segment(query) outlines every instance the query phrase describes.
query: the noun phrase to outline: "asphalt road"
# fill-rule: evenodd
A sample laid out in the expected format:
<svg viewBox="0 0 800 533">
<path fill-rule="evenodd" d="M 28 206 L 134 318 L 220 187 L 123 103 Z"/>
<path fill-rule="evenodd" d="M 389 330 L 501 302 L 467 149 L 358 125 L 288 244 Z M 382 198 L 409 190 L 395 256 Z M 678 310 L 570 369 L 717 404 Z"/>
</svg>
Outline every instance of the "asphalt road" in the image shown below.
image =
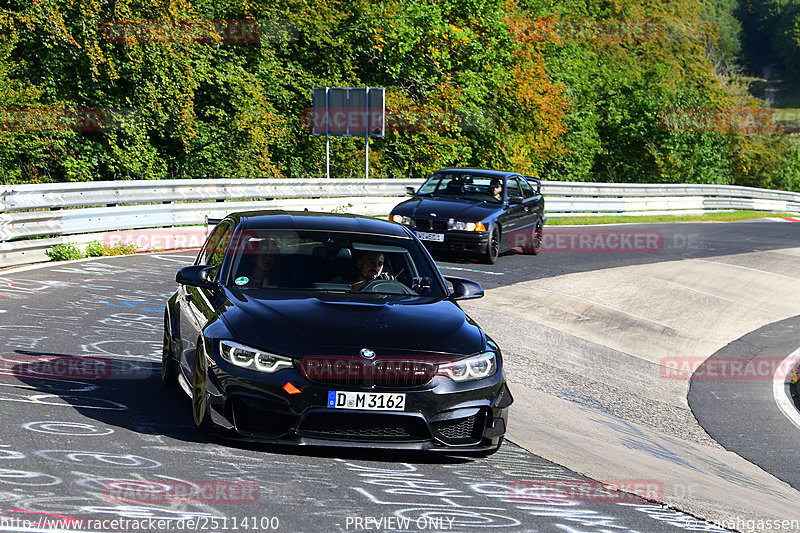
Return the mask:
<svg viewBox="0 0 800 533">
<path fill-rule="evenodd" d="M 692 258 L 714 258 L 741 256 L 736 261 L 746 264 L 747 254 L 800 246 L 800 223 L 779 222 L 755 220 L 735 223 L 700 223 L 632 224 L 576 227 L 550 226 L 545 228 L 545 250 L 537 256 L 505 252 L 495 265 L 480 264 L 476 261 L 460 260 L 451 256 L 438 258 L 444 275 L 467 277 L 483 284 L 486 289 L 532 279 L 539 279 L 579 272 Z M 779 273 L 789 269 L 793 274 L 797 265 L 776 261 L 770 270 Z M 618 241 L 626 236 L 642 236 L 646 239 L 638 245 L 631 239 L 627 248 Z M 582 245 L 576 235 L 589 235 L 589 242 Z M 654 236 L 655 240 L 647 244 L 647 236 Z M 618 235 L 617 242 L 608 237 L 612 234 Z M 616 244 L 617 248 L 608 247 Z"/>
<path fill-rule="evenodd" d="M 0 531 L 25 531 L 25 519 L 36 525 L 82 518 L 85 530 L 106 531 L 158 530 L 399 531 L 480 531 L 499 527 L 511 531 L 714 531 L 718 529 L 685 514 L 618 493 L 602 494 L 582 477 L 509 443 L 490 459 L 472 460 L 419 454 L 246 446 L 210 440 L 194 431 L 189 401 L 180 391 L 164 391 L 159 379 L 163 303 L 175 287 L 174 272 L 192 259 L 189 254 L 159 254 L 50 265 L 0 276 L 0 341 L 2 356 L 0 406 L 4 429 L 0 443 Z M 788 238 L 797 242 L 800 225 L 764 222 L 735 224 L 683 224 L 643 228 L 662 233 L 662 246 L 656 250 L 627 254 L 551 251 L 536 257 L 508 255 L 492 266 L 463 262 L 440 262 L 444 274 L 474 278 L 488 289 L 529 279 L 635 263 L 748 252 L 786 247 Z M 582 491 L 578 502 L 555 497 L 555 488 L 563 496 L 565 485 Z M 89 356 L 107 364 L 86 366 L 77 358 Z"/>
<path fill-rule="evenodd" d="M 800 449 L 800 430 L 777 409 L 771 376 L 785 358 L 800 346 L 800 317 L 793 317 L 758 329 L 731 343 L 708 358 L 691 379 L 688 397 L 689 403 L 698 421 L 715 440 L 800 491 L 800 467 L 796 464 Z M 734 363 L 751 364 L 753 369 L 765 368 L 770 370 L 751 379 L 743 372 L 735 379 L 723 379 L 722 370 Z"/>
<path fill-rule="evenodd" d="M 796 459 L 800 450 L 800 431 L 777 408 L 773 392 L 772 375 L 748 379 L 746 375 L 729 381 L 711 373 L 730 363 L 757 364 L 761 361 L 773 368 L 800 346 L 800 316 L 773 323 L 751 332 L 714 353 L 691 379 L 688 395 L 689 404 L 696 419 L 714 440 L 800 491 L 800 467 Z M 769 265 L 755 259 L 754 253 L 769 254 L 772 250 L 800 247 L 800 224 L 774 221 L 755 220 L 736 223 L 688 223 L 614 226 L 618 231 L 657 232 L 662 245 L 639 253 L 603 253 L 603 249 L 581 250 L 574 247 L 544 253 L 535 257 L 507 253 L 496 265 L 459 264 L 445 263 L 442 270 L 446 275 L 464 275 L 480 282 L 488 288 L 565 274 L 654 262 L 706 259 L 744 267 L 754 267 L 776 275 L 797 278 L 797 261 L 787 261 L 785 255 L 773 254 Z M 575 231 L 554 226 L 547 229 L 552 233 Z"/>
</svg>

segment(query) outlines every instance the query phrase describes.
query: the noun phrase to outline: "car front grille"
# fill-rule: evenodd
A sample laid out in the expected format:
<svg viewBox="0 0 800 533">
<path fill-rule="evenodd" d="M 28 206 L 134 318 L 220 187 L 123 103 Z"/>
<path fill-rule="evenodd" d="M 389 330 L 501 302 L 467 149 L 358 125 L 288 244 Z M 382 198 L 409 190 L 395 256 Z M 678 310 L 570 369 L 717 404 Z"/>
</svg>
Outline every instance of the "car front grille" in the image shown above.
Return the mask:
<svg viewBox="0 0 800 533">
<path fill-rule="evenodd" d="M 478 442 L 482 438 L 486 414 L 484 410 L 477 414 L 466 418 L 460 418 L 433 423 L 432 425 L 436 434 L 439 439 L 448 444 L 466 444 Z"/>
<path fill-rule="evenodd" d="M 308 380 L 326 385 L 340 386 L 373 387 L 395 389 L 420 387 L 428 384 L 438 372 L 438 366 L 435 362 L 423 361 L 411 359 L 377 359 L 372 361 L 350 358 L 308 357 L 301 362 L 301 374 Z"/>
<path fill-rule="evenodd" d="M 421 219 L 419 218 L 415 220 L 416 229 L 420 230 L 424 230 L 447 231 L 447 222 L 442 220 L 437 220 Z"/>
<path fill-rule="evenodd" d="M 308 415 L 303 421 L 297 430 L 297 434 L 310 437 L 337 438 L 395 441 L 415 441 L 431 439 L 431 435 L 426 423 L 420 418 L 401 415 L 371 414 L 359 413 L 329 413 L 315 412 Z"/>
</svg>

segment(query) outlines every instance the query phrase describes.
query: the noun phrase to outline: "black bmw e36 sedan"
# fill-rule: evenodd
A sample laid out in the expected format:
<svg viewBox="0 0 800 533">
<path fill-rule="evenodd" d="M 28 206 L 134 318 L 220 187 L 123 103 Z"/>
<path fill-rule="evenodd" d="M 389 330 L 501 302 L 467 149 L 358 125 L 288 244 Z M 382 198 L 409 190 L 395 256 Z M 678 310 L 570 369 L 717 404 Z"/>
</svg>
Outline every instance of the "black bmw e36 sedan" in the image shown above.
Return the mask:
<svg viewBox="0 0 800 533">
<path fill-rule="evenodd" d="M 352 215 L 301 212 L 265 211 L 228 215 L 213 230 L 193 264 L 177 272 L 178 291 L 166 302 L 161 380 L 169 387 L 180 386 L 191 399 L 194 422 L 200 430 L 238 439 L 283 443 L 414 449 L 485 455 L 497 451 L 503 439 L 511 397 L 505 381 L 500 349 L 460 307 L 456 301 L 483 296 L 483 289 L 475 282 L 459 278 L 443 278 L 424 246 L 408 228 L 391 222 Z"/>
<path fill-rule="evenodd" d="M 543 230 L 546 218 L 540 180 L 523 176 L 519 173 L 479 169 L 444 169 L 435 173 L 416 191 L 409 186 L 408 191 L 413 197 L 395 206 L 390 213 L 390 220 L 408 226 L 431 252 L 451 252 L 463 256 L 474 256 L 489 264 L 494 263 L 502 251 L 508 250 L 536 255 L 541 249 Z"/>
</svg>

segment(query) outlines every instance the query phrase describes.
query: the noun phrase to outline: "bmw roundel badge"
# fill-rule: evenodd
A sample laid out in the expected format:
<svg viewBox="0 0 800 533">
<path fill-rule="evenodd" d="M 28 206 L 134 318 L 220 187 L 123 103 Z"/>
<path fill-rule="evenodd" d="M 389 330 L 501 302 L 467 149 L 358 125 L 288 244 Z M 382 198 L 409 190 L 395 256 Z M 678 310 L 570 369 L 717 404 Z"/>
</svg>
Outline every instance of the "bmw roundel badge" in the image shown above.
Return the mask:
<svg viewBox="0 0 800 533">
<path fill-rule="evenodd" d="M 375 357 L 376 353 L 372 350 L 365 348 L 360 350 L 360 355 L 365 358 L 368 359 L 372 359 Z"/>
</svg>

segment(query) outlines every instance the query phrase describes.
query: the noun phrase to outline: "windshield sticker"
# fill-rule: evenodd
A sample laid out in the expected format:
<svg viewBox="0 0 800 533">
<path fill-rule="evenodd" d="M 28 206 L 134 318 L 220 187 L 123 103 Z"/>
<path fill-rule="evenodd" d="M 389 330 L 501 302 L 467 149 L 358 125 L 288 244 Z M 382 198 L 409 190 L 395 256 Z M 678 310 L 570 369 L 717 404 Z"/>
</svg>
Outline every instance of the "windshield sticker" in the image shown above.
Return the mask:
<svg viewBox="0 0 800 533">
<path fill-rule="evenodd" d="M 245 276 L 240 276 L 242 277 L 237 277 L 233 282 L 237 285 L 245 285 L 249 282 L 249 278 Z"/>
</svg>

